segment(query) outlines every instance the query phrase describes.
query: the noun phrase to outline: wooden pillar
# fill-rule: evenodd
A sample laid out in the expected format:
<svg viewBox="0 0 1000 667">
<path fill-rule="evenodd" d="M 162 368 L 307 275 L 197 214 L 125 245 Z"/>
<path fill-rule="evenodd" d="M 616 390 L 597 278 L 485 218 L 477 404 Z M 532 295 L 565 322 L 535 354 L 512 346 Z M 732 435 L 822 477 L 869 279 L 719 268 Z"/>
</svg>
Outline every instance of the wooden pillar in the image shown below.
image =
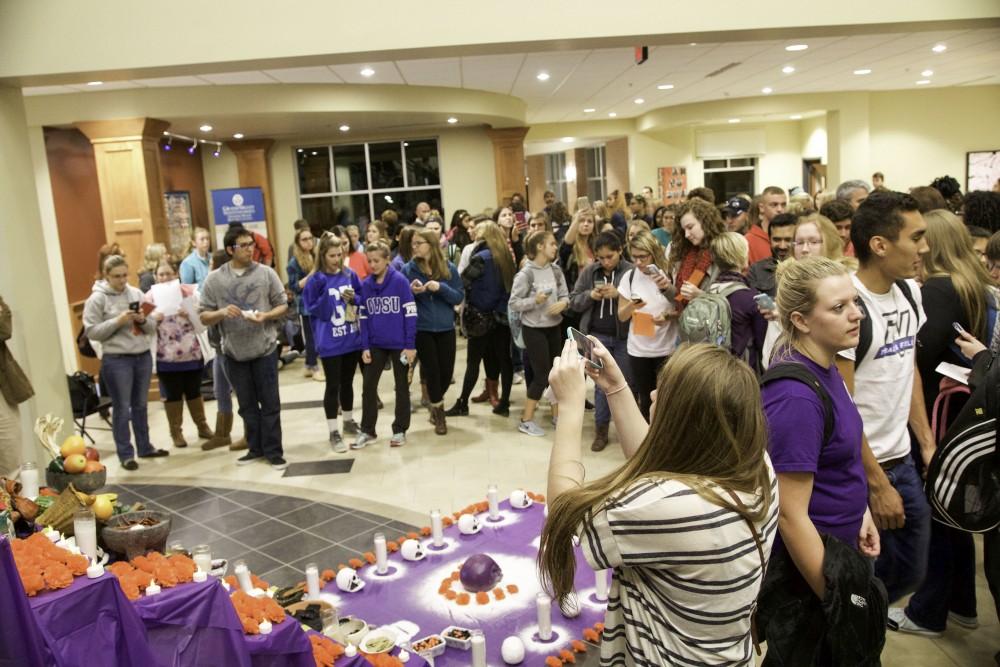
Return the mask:
<svg viewBox="0 0 1000 667">
<path fill-rule="evenodd" d="M 623 193 L 630 190 L 628 138 L 622 138 L 605 142 L 605 153 L 607 192 L 610 193 L 615 190 L 619 190 Z"/>
<path fill-rule="evenodd" d="M 516 192 L 524 195 L 525 185 L 525 159 L 523 142 L 529 128 L 525 127 L 498 129 L 486 129 L 487 134 L 493 143 L 496 180 L 496 190 L 498 203 Z"/>
<path fill-rule="evenodd" d="M 575 167 L 576 178 L 575 183 L 575 193 L 570 193 L 570 196 L 573 201 L 567 203 L 571 211 L 575 211 L 575 199 L 588 195 L 588 179 L 589 175 L 587 157 L 587 149 L 583 148 L 578 148 L 573 150 L 573 156 Z"/>
<path fill-rule="evenodd" d="M 107 242 L 119 244 L 128 260 L 133 282 L 139 272 L 146 245 L 156 242 L 168 243 L 169 239 L 164 210 L 158 155 L 158 142 L 169 125 L 166 121 L 148 118 L 134 118 L 117 120 L 79 122 L 74 124 L 93 144 Z"/>
<path fill-rule="evenodd" d="M 258 187 L 262 190 L 265 208 L 267 235 L 273 246 L 277 248 L 276 229 L 273 210 L 270 163 L 268 157 L 268 152 L 275 142 L 271 139 L 250 140 L 227 142 L 225 146 L 233 152 L 237 160 L 239 187 Z"/>
</svg>

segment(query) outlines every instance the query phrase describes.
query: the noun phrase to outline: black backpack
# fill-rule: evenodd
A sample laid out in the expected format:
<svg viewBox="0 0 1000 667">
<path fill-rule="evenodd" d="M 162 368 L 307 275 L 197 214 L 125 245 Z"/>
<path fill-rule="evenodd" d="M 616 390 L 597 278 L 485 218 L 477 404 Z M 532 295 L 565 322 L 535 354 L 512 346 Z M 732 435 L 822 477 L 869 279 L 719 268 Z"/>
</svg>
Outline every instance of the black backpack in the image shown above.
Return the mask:
<svg viewBox="0 0 1000 667">
<path fill-rule="evenodd" d="M 834 428 L 834 419 L 832 399 L 819 380 L 806 365 L 798 362 L 782 362 L 771 365 L 759 379 L 759 385 L 763 387 L 770 382 L 780 379 L 794 379 L 810 387 L 816 394 L 820 401 L 823 408 L 824 420 L 824 428 L 823 445 L 827 443 L 832 436 Z"/>
<path fill-rule="evenodd" d="M 79 371 L 67 377 L 72 409 L 75 414 L 85 414 L 96 407 L 100 401 L 98 386 L 95 377 L 83 371 Z"/>
<path fill-rule="evenodd" d="M 863 301 L 859 299 L 859 303 L 864 316 L 860 323 L 859 341 L 858 345 L 855 349 L 855 358 L 854 362 L 855 370 L 860 365 L 861 361 L 871 346 L 873 334 L 871 317 Z M 919 310 L 909 285 L 905 280 L 901 279 L 893 282 L 898 287 L 913 310 L 915 314 L 919 317 Z"/>
<path fill-rule="evenodd" d="M 1000 525 L 1000 455 L 997 451 L 997 420 L 1000 415 L 1000 362 L 993 356 L 987 364 L 984 380 L 974 389 L 960 412 L 948 427 L 932 458 L 927 470 L 925 488 L 936 521 L 966 532 L 987 532 Z"/>
</svg>

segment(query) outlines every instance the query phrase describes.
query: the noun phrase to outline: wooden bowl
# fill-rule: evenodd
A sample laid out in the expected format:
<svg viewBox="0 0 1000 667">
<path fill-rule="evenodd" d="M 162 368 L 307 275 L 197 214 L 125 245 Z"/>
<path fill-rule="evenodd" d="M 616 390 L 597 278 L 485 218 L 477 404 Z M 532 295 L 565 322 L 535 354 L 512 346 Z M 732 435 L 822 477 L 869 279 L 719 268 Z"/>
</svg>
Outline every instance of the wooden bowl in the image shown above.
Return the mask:
<svg viewBox="0 0 1000 667">
<path fill-rule="evenodd" d="M 57 472 L 46 469 L 46 482 L 49 487 L 61 493 L 71 482 L 79 492 L 92 494 L 105 486 L 107 473 L 106 469 L 95 472 L 85 473 L 77 473 Z"/>
</svg>

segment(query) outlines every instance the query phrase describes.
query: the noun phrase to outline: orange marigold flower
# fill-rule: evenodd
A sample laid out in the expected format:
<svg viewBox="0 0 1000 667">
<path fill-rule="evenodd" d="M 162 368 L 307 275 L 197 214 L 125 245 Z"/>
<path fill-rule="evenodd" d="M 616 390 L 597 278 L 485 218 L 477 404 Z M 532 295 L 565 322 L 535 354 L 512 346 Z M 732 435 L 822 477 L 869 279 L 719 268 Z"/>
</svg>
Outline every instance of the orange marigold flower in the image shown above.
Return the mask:
<svg viewBox="0 0 1000 667">
<path fill-rule="evenodd" d="M 348 561 L 351 568 L 358 569 L 364 567 L 364 562 L 357 558 L 353 558 Z"/>
<path fill-rule="evenodd" d="M 364 553 L 363 557 L 368 564 L 376 564 L 376 558 L 374 553 L 369 551 Z"/>
<path fill-rule="evenodd" d="M 520 591 L 519 590 L 517 586 L 513 584 L 509 584 L 508 586 L 507 584 L 507 591 L 511 594 L 516 594 Z"/>
<path fill-rule="evenodd" d="M 487 605 L 490 601 L 489 595 L 485 592 L 476 592 L 476 600 L 479 605 Z"/>
<path fill-rule="evenodd" d="M 567 650 L 561 650 L 559 655 L 562 660 L 567 663 L 575 664 L 576 660 L 575 655 L 571 651 Z"/>
<path fill-rule="evenodd" d="M 548 656 L 545 660 L 545 665 L 548 667 L 562 667 L 562 662 L 558 657 L 552 656 Z"/>
<path fill-rule="evenodd" d="M 462 593 L 458 594 L 456 601 L 458 605 L 468 605 L 470 601 L 470 597 L 468 593 Z"/>
</svg>

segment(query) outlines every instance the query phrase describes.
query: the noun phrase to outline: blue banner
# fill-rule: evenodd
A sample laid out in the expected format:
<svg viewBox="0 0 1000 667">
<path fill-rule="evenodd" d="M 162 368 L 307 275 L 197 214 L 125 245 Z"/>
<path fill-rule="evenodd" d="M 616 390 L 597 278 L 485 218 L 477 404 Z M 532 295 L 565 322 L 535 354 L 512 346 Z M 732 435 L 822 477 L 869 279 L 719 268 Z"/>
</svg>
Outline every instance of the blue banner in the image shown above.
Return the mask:
<svg viewBox="0 0 1000 667">
<path fill-rule="evenodd" d="M 211 190 L 212 203 L 216 231 L 217 247 L 221 247 L 222 240 L 231 223 L 242 223 L 244 227 L 267 237 L 266 218 L 263 194 L 261 188 L 253 187 L 251 188 L 235 188 Z"/>
</svg>

